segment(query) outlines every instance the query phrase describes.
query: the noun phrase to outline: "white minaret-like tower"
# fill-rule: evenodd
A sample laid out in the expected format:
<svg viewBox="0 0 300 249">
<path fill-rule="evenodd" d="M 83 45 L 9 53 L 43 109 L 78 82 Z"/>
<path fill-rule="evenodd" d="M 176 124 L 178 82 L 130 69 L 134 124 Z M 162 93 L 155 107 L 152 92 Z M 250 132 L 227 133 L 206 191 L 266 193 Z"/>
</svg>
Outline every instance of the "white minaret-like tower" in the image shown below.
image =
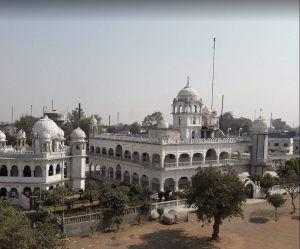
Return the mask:
<svg viewBox="0 0 300 249">
<path fill-rule="evenodd" d="M 203 106 L 202 100 L 199 96 L 198 92 L 190 86 L 189 77 L 186 86 L 182 89 L 178 93 L 176 98 L 174 98 L 172 107 L 174 108 L 172 113 L 173 117 L 173 128 L 180 130 L 180 135 L 181 139 L 192 139 L 207 138 L 214 137 L 214 132 L 216 129 L 217 119 L 217 115 L 215 111 L 210 111 L 207 107 Z"/>
<path fill-rule="evenodd" d="M 250 131 L 251 131 L 252 146 L 251 161 L 251 173 L 258 173 L 262 175 L 263 175 L 266 169 L 267 160 L 268 152 L 268 128 L 267 124 L 260 114 L 260 116 L 253 123 Z"/>
<path fill-rule="evenodd" d="M 70 176 L 72 180 L 72 189 L 85 189 L 85 174 L 86 156 L 87 158 L 86 151 L 86 142 L 85 140 L 86 136 L 83 130 L 82 131 L 79 127 L 72 131 L 71 135 L 71 139 L 72 161 L 70 171 Z"/>
</svg>

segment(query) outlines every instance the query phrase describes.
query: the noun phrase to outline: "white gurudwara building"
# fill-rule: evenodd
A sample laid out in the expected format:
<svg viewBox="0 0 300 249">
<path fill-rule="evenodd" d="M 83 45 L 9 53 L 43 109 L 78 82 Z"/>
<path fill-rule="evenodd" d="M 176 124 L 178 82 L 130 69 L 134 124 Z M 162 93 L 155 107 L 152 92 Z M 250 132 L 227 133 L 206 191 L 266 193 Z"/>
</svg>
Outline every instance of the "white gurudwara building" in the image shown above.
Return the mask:
<svg viewBox="0 0 300 249">
<path fill-rule="evenodd" d="M 206 167 L 211 166 L 220 168 L 230 166 L 237 170 L 242 177 L 252 172 L 264 172 L 267 161 L 267 124 L 260 116 L 254 123 L 252 129 L 252 137 L 241 136 L 234 138 L 225 135 L 218 127 L 219 118 L 216 111 L 205 106 L 197 91 L 191 87 L 189 83 L 177 94 L 173 101 L 173 125 L 171 126 L 166 122 L 159 123 L 157 128 L 149 130 L 146 136 L 135 136 L 105 133 L 97 135 L 97 121 L 92 118 L 89 139 L 89 157 L 90 177 L 103 181 L 110 181 L 116 183 L 125 182 L 150 188 L 154 192 L 167 189 L 176 190 L 184 189 L 187 185 L 189 179 L 198 167 Z M 252 141 L 256 141 L 252 147 Z"/>
<path fill-rule="evenodd" d="M 28 146 L 26 142 L 27 137 L 23 130 L 17 131 L 17 145 L 13 147 L 7 144 L 6 135 L 0 130 L 0 196 L 11 197 L 17 197 L 21 194 L 28 196 L 35 190 L 40 189 L 51 189 L 60 186 L 66 186 L 74 190 L 79 189 L 84 189 L 85 185 L 86 142 L 86 135 L 79 127 L 71 132 L 71 146 L 64 145 L 65 140 L 63 130 L 57 126 L 55 122 L 45 116 L 34 124 L 31 135 L 32 141 L 32 145 Z"/>
</svg>

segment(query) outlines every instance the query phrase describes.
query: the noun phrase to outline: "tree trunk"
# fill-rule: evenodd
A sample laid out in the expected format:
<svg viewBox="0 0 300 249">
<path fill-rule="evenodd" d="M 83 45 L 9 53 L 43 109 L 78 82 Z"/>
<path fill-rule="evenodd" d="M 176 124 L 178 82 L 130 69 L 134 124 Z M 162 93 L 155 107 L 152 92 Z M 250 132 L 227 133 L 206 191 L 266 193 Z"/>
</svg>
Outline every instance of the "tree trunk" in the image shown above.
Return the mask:
<svg viewBox="0 0 300 249">
<path fill-rule="evenodd" d="M 291 199 L 293 207 L 292 215 L 293 214 L 295 213 L 296 206 L 295 208 L 294 199 L 291 195 L 292 198 Z"/>
<path fill-rule="evenodd" d="M 277 221 L 277 208 L 275 208 L 275 221 Z"/>
<path fill-rule="evenodd" d="M 221 221 L 220 217 L 219 216 L 215 216 L 214 219 L 213 231 L 212 235 L 211 240 L 215 240 L 219 239 L 219 229 Z"/>
</svg>

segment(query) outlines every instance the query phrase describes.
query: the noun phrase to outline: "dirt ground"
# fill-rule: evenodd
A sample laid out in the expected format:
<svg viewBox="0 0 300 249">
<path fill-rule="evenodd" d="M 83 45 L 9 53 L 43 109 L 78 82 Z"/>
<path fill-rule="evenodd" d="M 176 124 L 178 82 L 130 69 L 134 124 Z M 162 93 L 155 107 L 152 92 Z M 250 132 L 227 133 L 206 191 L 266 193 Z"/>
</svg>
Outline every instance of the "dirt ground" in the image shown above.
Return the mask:
<svg viewBox="0 0 300 249">
<path fill-rule="evenodd" d="M 296 214 L 290 215 L 292 208 L 290 198 L 283 207 L 278 210 L 279 218 L 276 223 L 274 219 L 274 210 L 271 205 L 266 202 L 244 205 L 244 218 L 234 218 L 230 220 L 226 220 L 220 228 L 220 242 L 210 242 L 208 239 L 212 232 L 212 224 L 202 227 L 203 224 L 198 222 L 194 215 L 190 215 L 190 221 L 184 223 L 172 225 L 166 225 L 156 222 L 152 222 L 142 225 L 124 226 L 122 231 L 109 233 L 98 233 L 92 236 L 73 237 L 68 241 L 68 249 L 86 249 L 90 248 L 109 249 L 198 249 L 215 249 L 219 248 L 226 249 L 249 249 L 253 248 L 258 249 L 299 249 L 299 196 L 295 201 L 297 209 Z"/>
</svg>

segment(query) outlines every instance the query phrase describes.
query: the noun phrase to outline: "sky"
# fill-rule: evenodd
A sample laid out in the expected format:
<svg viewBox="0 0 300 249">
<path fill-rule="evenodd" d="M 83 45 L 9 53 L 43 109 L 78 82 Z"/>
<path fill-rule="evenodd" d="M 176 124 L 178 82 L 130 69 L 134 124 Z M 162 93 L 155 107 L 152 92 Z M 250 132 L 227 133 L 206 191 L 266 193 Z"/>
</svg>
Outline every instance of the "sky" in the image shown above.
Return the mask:
<svg viewBox="0 0 300 249">
<path fill-rule="evenodd" d="M 80 103 L 86 115 L 99 114 L 103 119 L 103 124 L 108 124 L 108 116 L 111 115 L 111 122 L 116 123 L 119 111 L 119 121 L 123 123 L 141 122 L 145 116 L 156 111 L 161 111 L 167 121 L 172 122 L 171 107 L 173 99 L 185 84 L 189 75 L 191 86 L 197 90 L 205 105 L 211 106 L 211 93 L 213 38 L 216 37 L 214 96 L 214 107 L 220 114 L 222 94 L 224 97 L 224 111 L 232 111 L 235 117 L 258 117 L 260 108 L 263 117 L 269 121 L 271 112 L 274 118 L 282 118 L 291 126 L 299 126 L 299 15 L 297 6 L 292 2 L 288 5 L 282 6 L 276 1 L 274 5 L 251 5 L 236 6 L 236 2 L 226 5 L 215 6 L 207 5 L 170 5 L 166 2 L 160 6 L 156 4 L 144 6 L 131 2 L 126 5 L 111 5 L 103 3 L 88 7 L 84 5 L 71 6 L 67 5 L 46 6 L 34 4 L 26 5 L 19 4 L 0 6 L 0 121 L 11 121 L 11 108 L 14 107 L 14 119 L 18 119 L 22 114 L 29 114 L 31 104 L 34 116 L 42 116 L 43 106 L 47 106 L 50 111 L 52 98 L 55 109 L 65 112 L 73 110 Z"/>
</svg>

